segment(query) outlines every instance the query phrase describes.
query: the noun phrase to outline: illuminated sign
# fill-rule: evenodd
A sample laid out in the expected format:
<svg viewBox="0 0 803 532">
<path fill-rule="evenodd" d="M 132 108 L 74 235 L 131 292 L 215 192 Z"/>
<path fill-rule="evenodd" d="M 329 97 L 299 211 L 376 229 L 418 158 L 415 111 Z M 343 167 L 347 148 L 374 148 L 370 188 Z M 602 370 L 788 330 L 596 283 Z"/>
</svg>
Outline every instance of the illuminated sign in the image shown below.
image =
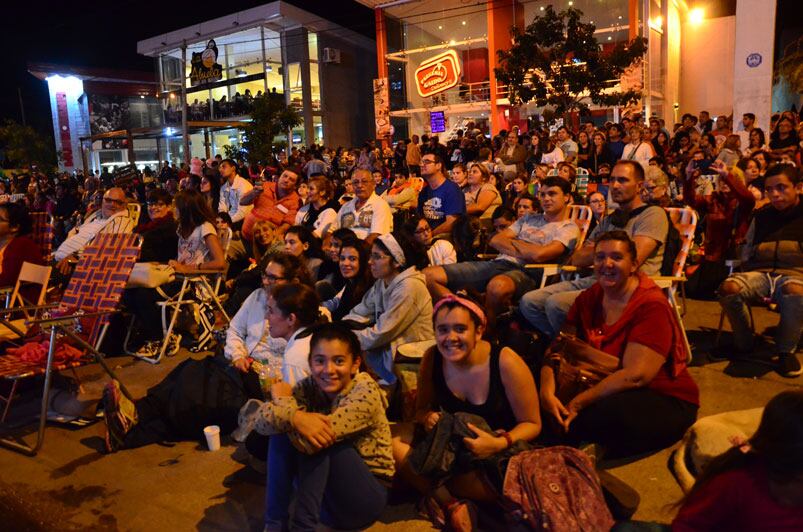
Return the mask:
<svg viewBox="0 0 803 532">
<path fill-rule="evenodd" d="M 192 86 L 218 81 L 222 79 L 222 66 L 217 63 L 218 53 L 218 49 L 214 40 L 209 40 L 206 48 L 200 53 L 196 52 L 192 54 L 190 80 Z"/>
<path fill-rule="evenodd" d="M 432 133 L 442 133 L 446 131 L 446 126 L 445 113 L 441 111 L 430 112 L 430 124 Z"/>
<path fill-rule="evenodd" d="M 421 97 L 427 97 L 449 89 L 457 85 L 460 79 L 461 73 L 460 63 L 457 54 L 454 50 L 450 50 L 423 61 L 415 72 L 416 85 L 418 92 Z"/>
</svg>

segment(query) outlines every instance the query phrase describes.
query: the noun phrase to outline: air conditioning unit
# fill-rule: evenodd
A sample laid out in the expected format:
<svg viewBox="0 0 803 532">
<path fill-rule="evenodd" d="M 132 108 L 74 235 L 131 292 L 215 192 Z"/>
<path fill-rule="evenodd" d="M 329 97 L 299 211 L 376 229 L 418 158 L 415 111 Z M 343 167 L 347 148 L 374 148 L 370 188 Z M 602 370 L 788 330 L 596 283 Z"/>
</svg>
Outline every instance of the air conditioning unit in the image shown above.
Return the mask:
<svg viewBox="0 0 803 532">
<path fill-rule="evenodd" d="M 329 48 L 323 48 L 323 63 L 340 63 L 340 53 L 341 53 L 339 49 Z"/>
</svg>

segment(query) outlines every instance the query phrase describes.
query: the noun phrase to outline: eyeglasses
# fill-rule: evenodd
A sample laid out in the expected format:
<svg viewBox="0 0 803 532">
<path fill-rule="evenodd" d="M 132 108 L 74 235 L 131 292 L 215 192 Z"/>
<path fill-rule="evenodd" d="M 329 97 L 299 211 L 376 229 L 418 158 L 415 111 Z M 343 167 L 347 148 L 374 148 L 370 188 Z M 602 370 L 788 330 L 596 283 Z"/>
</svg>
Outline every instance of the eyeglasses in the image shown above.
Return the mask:
<svg viewBox="0 0 803 532">
<path fill-rule="evenodd" d="M 370 259 L 374 261 L 379 261 L 391 258 L 387 255 L 386 255 L 378 253 L 371 253 L 370 255 Z"/>
<path fill-rule="evenodd" d="M 606 200 L 602 199 L 596 199 L 594 200 L 590 200 L 589 204 L 604 204 Z"/>
<path fill-rule="evenodd" d="M 266 281 L 274 282 L 282 280 L 284 280 L 284 276 L 277 276 L 273 274 L 263 272 L 261 276 L 263 280 L 268 280 Z"/>
<path fill-rule="evenodd" d="M 421 162 L 422 165 L 434 164 L 436 163 L 434 159 L 422 159 Z"/>
<path fill-rule="evenodd" d="M 126 200 L 115 199 L 108 197 L 103 197 L 103 201 L 106 202 L 111 203 L 115 205 L 122 205 L 126 203 Z"/>
<path fill-rule="evenodd" d="M 420 235 L 426 234 L 427 233 L 431 231 L 430 227 L 428 226 L 426 227 L 420 228 L 415 231 L 415 234 Z"/>
</svg>

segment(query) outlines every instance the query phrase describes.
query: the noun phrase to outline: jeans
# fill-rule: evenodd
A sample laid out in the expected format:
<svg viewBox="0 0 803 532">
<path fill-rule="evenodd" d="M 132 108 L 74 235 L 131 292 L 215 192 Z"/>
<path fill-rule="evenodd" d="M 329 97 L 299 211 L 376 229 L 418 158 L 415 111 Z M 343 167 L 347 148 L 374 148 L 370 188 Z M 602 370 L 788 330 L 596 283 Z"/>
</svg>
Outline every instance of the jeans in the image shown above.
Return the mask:
<svg viewBox="0 0 803 532">
<path fill-rule="evenodd" d="M 289 521 L 291 530 L 314 531 L 319 522 L 332 528 L 349 530 L 367 528 L 379 518 L 387 503 L 387 489 L 370 471 L 362 458 L 349 442 L 342 442 L 312 455 L 303 454 L 294 448 L 286 435 L 272 435 L 268 455 L 268 473 L 266 523 L 271 528 Z M 293 479 L 297 476 L 295 513 L 291 521 L 288 517 Z"/>
<path fill-rule="evenodd" d="M 780 317 L 775 338 L 776 350 L 777 354 L 792 354 L 796 352 L 803 328 L 803 295 L 782 293 L 784 286 L 788 284 L 803 285 L 803 278 L 794 276 L 769 274 L 762 272 L 743 272 L 731 275 L 727 280 L 737 283 L 740 288 L 739 293 L 721 296 L 719 302 L 732 327 L 735 347 L 742 351 L 749 351 L 753 346 L 754 337 L 749 325 L 748 304 L 763 301 L 771 301 L 777 303 Z"/>
<path fill-rule="evenodd" d="M 539 285 L 543 270 L 539 269 L 527 270 L 515 263 L 505 260 L 491 260 L 489 261 L 472 261 L 450 264 L 442 266 L 447 277 L 449 288 L 455 290 L 468 287 L 479 292 L 484 292 L 493 277 L 503 275 L 510 277 L 516 286 L 516 293 L 514 297 L 520 297 L 525 292 L 533 289 Z"/>
<path fill-rule="evenodd" d="M 564 322 L 569 310 L 580 292 L 595 284 L 596 280 L 593 276 L 576 280 L 561 282 L 528 292 L 520 300 L 519 309 L 524 318 L 539 331 L 551 337 L 556 337 Z"/>
</svg>

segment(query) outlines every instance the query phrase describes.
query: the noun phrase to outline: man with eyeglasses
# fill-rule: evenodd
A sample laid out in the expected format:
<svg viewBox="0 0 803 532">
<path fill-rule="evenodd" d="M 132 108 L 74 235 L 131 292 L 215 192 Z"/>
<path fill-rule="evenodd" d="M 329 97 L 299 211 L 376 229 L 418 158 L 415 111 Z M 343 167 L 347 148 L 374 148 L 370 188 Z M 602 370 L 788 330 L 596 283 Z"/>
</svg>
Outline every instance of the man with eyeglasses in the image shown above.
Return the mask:
<svg viewBox="0 0 803 532">
<path fill-rule="evenodd" d="M 351 229 L 361 240 L 365 240 L 369 246 L 378 236 L 390 233 L 393 229 L 393 219 L 391 209 L 387 202 L 375 193 L 375 182 L 370 170 L 358 169 L 352 173 L 351 182 L 354 192 L 354 198 L 340 208 L 335 224 L 335 229 L 340 228 Z"/>
<path fill-rule="evenodd" d="M 117 186 L 106 191 L 103 197 L 101 209 L 89 216 L 83 224 L 71 230 L 64 242 L 58 247 L 54 254 L 57 270 L 67 277 L 72 271 L 72 261 L 80 255 L 86 245 L 98 234 L 102 232 L 125 233 L 131 233 L 134 227 L 134 221 L 129 216 L 127 207 L 128 201 L 123 190 Z"/>
<path fill-rule="evenodd" d="M 642 198 L 645 174 L 641 165 L 636 161 L 622 160 L 615 165 L 611 173 L 610 184 L 611 198 L 620 206 L 617 210 L 603 218 L 586 240 L 583 246 L 577 249 L 567 263 L 584 269 L 593 265 L 594 245 L 598 236 L 610 230 L 623 229 L 635 242 L 639 269 L 647 275 L 659 275 L 663 259 L 663 251 L 669 228 L 669 221 L 666 213 L 661 207 L 646 205 Z M 543 334 L 553 338 L 559 332 L 569 310 L 577 296 L 596 282 L 594 275 L 576 280 L 561 282 L 527 293 L 520 299 L 519 310 L 526 320 Z"/>
<path fill-rule="evenodd" d="M 443 171 L 443 160 L 438 154 L 428 153 L 421 158 L 421 174 L 428 184 L 419 192 L 417 212 L 426 218 L 432 230 L 433 238 L 448 237 L 455 222 L 460 215 L 465 213 L 466 207 L 464 194 L 456 183 L 446 178 Z"/>
</svg>

